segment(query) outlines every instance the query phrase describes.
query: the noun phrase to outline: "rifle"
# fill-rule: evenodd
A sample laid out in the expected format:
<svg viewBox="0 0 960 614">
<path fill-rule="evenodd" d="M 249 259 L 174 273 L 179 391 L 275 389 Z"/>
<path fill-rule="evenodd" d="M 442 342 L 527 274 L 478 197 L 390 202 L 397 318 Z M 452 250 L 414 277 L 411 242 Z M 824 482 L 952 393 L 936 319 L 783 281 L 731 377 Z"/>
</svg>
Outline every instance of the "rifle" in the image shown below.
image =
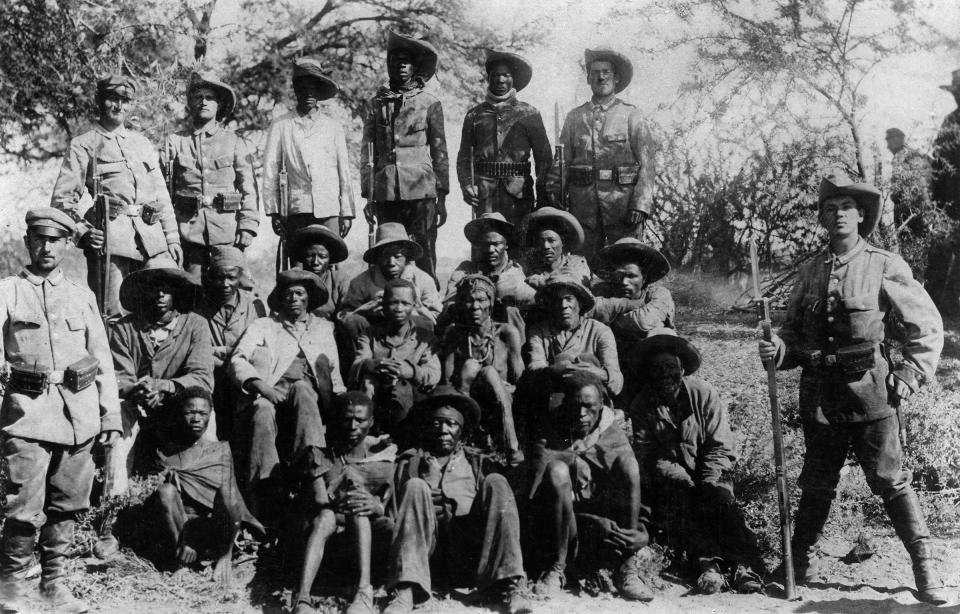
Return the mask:
<svg viewBox="0 0 960 614">
<path fill-rule="evenodd" d="M 475 149 L 471 144 L 470 151 L 470 182 L 477 192 L 477 200 L 478 198 L 477 206 L 471 207 L 472 211 L 472 219 L 476 219 L 478 215 L 478 211 L 477 210 L 480 205 L 479 200 L 479 190 L 477 186 L 475 174 Z"/>
<path fill-rule="evenodd" d="M 373 246 L 376 241 L 376 231 L 377 223 L 375 211 L 373 209 L 375 184 L 374 169 L 374 143 L 372 140 L 367 143 L 367 161 L 366 166 L 368 170 L 368 201 L 364 209 L 365 218 L 368 224 L 368 248 Z"/>
<path fill-rule="evenodd" d="M 554 109 L 555 139 L 555 159 L 557 160 L 559 175 L 559 204 L 561 209 L 566 210 L 567 208 L 565 166 L 565 145 L 560 142 L 561 129 L 560 126 L 560 113 L 559 102 L 555 101 Z"/>
<path fill-rule="evenodd" d="M 783 552 L 782 559 L 785 576 L 785 591 L 787 600 L 794 600 L 796 591 L 791 543 L 791 513 L 785 473 L 785 465 L 786 461 L 783 446 L 782 429 L 776 377 L 776 363 L 772 359 L 764 362 L 768 378 L 768 387 L 771 410 L 774 448 L 774 456 Z M 758 306 L 758 312 L 764 341 L 772 341 L 771 323 L 768 300 L 761 295 L 760 288 L 759 265 L 756 244 L 751 237 L 750 242 L 750 253 L 753 289 Z"/>
<path fill-rule="evenodd" d="M 108 307 L 110 299 L 110 262 L 112 255 L 112 247 L 109 234 L 109 208 L 106 197 L 102 189 L 102 180 L 97 171 L 97 158 L 98 152 L 95 151 L 92 157 L 93 215 L 93 225 L 104 233 L 103 247 L 95 251 L 92 263 L 95 269 L 94 276 L 97 285 L 96 296 L 101 315 L 106 320 Z"/>
<path fill-rule="evenodd" d="M 278 178 L 278 182 L 280 206 L 279 205 L 280 231 L 278 237 L 278 242 L 275 266 L 277 274 L 289 267 L 289 255 L 287 252 L 287 239 L 284 225 L 289 214 L 288 191 L 288 177 L 285 162 L 285 158 L 281 148 L 280 167 Z"/>
</svg>

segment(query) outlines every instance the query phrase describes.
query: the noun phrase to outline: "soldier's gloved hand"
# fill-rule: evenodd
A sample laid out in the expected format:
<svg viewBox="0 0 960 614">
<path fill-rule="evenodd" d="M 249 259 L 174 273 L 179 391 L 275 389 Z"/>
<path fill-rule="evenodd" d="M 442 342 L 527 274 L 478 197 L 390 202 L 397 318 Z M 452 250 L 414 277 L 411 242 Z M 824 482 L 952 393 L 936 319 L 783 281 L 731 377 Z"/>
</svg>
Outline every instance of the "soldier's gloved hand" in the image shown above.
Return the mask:
<svg viewBox="0 0 960 614">
<path fill-rule="evenodd" d="M 105 235 L 103 231 L 95 228 L 91 228 L 82 236 L 78 244 L 82 249 L 88 249 L 99 250 L 104 246 L 105 240 Z"/>
<path fill-rule="evenodd" d="M 183 261 L 183 253 L 181 245 L 178 243 L 168 244 L 168 252 L 173 260 L 175 261 L 178 266 L 182 265 Z"/>
<path fill-rule="evenodd" d="M 902 401 L 906 401 L 914 392 L 911 386 L 894 373 L 890 373 L 887 377 L 886 382 L 888 389 L 896 395 Z"/>
<path fill-rule="evenodd" d="M 445 204 L 445 195 L 442 194 L 437 196 L 436 215 L 436 227 L 441 227 L 446 223 L 447 217 L 447 212 Z"/>
<path fill-rule="evenodd" d="M 251 245 L 253 241 L 254 235 L 250 230 L 238 230 L 233 246 L 242 251 Z"/>
<path fill-rule="evenodd" d="M 282 236 L 284 229 L 282 220 L 278 214 L 270 214 L 271 222 L 271 226 L 274 233 L 278 236 Z"/>
<path fill-rule="evenodd" d="M 345 238 L 349 232 L 352 227 L 352 223 L 353 219 L 348 217 L 339 217 L 339 231 L 341 238 Z"/>
<path fill-rule="evenodd" d="M 761 339 L 758 346 L 758 352 L 760 359 L 764 362 L 775 359 L 781 347 L 784 345 L 782 339 L 775 335 L 773 335 L 771 341 L 768 341 Z"/>
<path fill-rule="evenodd" d="M 627 212 L 625 221 L 627 225 L 631 226 L 643 223 L 645 223 L 648 217 L 648 213 L 644 211 L 638 210 L 631 210 Z"/>
<path fill-rule="evenodd" d="M 463 188 L 463 194 L 465 202 L 470 206 L 475 208 L 479 206 L 480 202 L 479 200 L 478 189 L 475 185 L 468 185 Z"/>
</svg>

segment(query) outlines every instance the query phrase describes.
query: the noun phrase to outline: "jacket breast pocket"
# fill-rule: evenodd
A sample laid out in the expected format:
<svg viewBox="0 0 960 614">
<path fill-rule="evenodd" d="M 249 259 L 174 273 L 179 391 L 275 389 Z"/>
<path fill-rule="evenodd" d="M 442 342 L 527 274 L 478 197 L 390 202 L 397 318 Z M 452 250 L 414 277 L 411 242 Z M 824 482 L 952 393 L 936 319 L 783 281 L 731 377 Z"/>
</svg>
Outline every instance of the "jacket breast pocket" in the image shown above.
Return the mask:
<svg viewBox="0 0 960 614">
<path fill-rule="evenodd" d="M 427 123 L 425 118 L 420 118 L 408 124 L 407 134 L 414 134 L 418 132 L 422 132 L 426 130 Z"/>
<path fill-rule="evenodd" d="M 604 138 L 608 143 L 612 143 L 616 144 L 621 143 L 626 143 L 627 139 L 627 133 L 617 133 L 607 134 Z"/>
<path fill-rule="evenodd" d="M 217 169 L 221 169 L 233 166 L 233 156 L 228 155 L 226 156 L 222 156 L 214 159 L 212 163 L 213 168 Z"/>
<path fill-rule="evenodd" d="M 876 294 L 871 293 L 842 298 L 844 309 L 849 319 L 851 339 L 878 340 L 883 338 L 883 315 L 879 310 L 879 300 Z"/>
</svg>

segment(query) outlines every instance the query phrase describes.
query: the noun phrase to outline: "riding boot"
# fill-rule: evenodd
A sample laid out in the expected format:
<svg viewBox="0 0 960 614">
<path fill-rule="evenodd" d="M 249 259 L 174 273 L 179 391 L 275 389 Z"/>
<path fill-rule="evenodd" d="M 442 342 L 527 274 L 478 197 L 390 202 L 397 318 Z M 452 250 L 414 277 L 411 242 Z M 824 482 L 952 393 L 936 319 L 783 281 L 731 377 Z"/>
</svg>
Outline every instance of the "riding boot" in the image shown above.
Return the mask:
<svg viewBox="0 0 960 614">
<path fill-rule="evenodd" d="M 820 493 L 803 490 L 794 519 L 791 543 L 793 556 L 795 581 L 800 585 L 814 581 L 818 576 L 822 567 L 819 559 L 815 557 L 816 545 L 828 518 L 833 499 Z M 777 575 L 784 577 L 784 570 L 780 568 Z"/>
<path fill-rule="evenodd" d="M 935 570 L 928 530 L 917 495 L 910 489 L 898 494 L 891 499 L 885 502 L 885 507 L 897 533 L 911 557 L 913 571 L 917 588 L 918 600 L 936 605 L 941 605 L 949 602 L 949 597 L 939 576 Z"/>
<path fill-rule="evenodd" d="M 88 606 L 71 593 L 65 582 L 69 550 L 73 541 L 75 521 L 72 516 L 51 516 L 41 529 L 39 542 L 40 548 L 42 573 L 41 580 L 41 593 L 55 611 L 76 614 L 88 611 Z"/>
<path fill-rule="evenodd" d="M 8 518 L 3 526 L 2 543 L 0 547 L 0 611 L 11 612 L 27 612 L 33 610 L 29 602 L 29 588 L 26 578 L 28 570 L 33 561 L 33 554 L 36 543 L 36 530 L 32 525 L 21 523 Z"/>
</svg>

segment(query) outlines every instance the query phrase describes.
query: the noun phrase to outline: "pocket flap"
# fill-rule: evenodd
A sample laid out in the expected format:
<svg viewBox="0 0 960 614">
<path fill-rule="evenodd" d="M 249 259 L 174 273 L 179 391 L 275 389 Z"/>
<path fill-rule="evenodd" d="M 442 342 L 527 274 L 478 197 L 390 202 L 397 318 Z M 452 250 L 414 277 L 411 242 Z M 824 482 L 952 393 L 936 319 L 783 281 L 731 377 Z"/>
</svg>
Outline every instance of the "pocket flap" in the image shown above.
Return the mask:
<svg viewBox="0 0 960 614">
<path fill-rule="evenodd" d="M 612 142 L 625 142 L 627 139 L 627 135 L 624 133 L 616 133 L 614 134 L 610 134 L 605 137 L 607 141 Z"/>
<path fill-rule="evenodd" d="M 233 160 L 233 156 L 227 155 L 229 156 L 222 156 L 214 160 L 213 163 L 214 168 L 219 169 L 232 166 Z"/>
<path fill-rule="evenodd" d="M 84 330 L 85 326 L 83 317 L 79 314 L 73 314 L 65 317 L 68 329 L 72 331 L 79 331 Z"/>
</svg>

